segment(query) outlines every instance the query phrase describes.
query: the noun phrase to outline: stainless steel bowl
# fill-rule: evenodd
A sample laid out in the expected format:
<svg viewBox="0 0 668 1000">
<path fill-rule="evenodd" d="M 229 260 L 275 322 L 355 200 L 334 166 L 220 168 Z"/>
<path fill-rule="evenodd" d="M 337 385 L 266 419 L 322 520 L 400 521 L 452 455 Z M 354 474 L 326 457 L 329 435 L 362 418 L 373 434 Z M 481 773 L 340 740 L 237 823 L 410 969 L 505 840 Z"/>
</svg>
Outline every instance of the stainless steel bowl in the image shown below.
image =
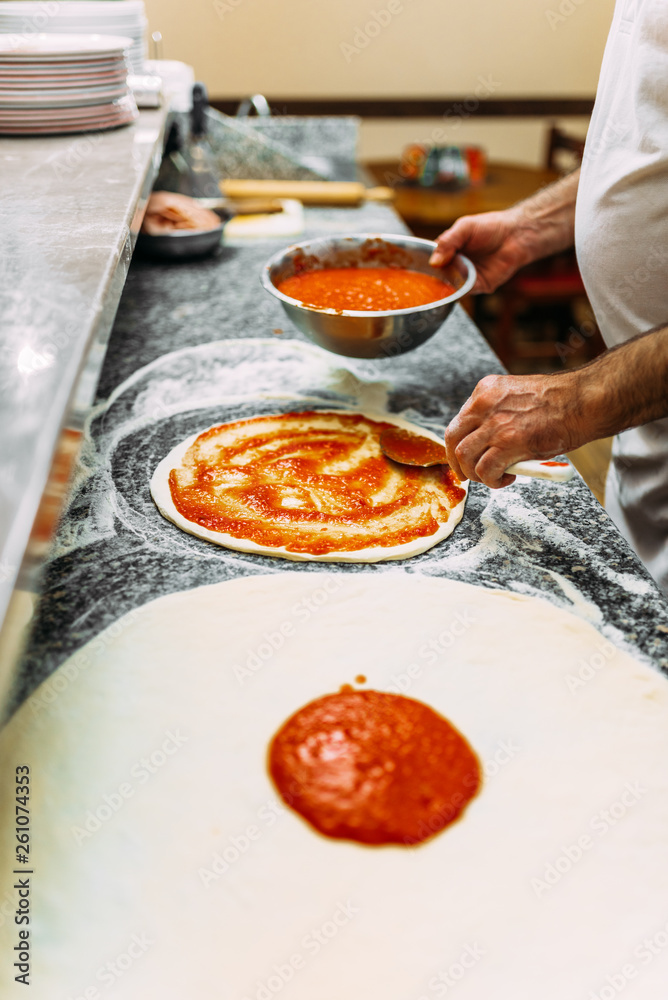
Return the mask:
<svg viewBox="0 0 668 1000">
<path fill-rule="evenodd" d="M 279 300 L 288 316 L 295 326 L 321 347 L 340 355 L 370 359 L 396 356 L 418 347 L 434 335 L 452 310 L 454 304 L 472 289 L 476 279 L 475 269 L 471 261 L 459 254 L 446 268 L 431 268 L 427 262 L 436 245 L 430 241 L 402 235 L 361 233 L 346 236 L 326 237 L 295 244 L 273 256 L 262 269 L 261 280 L 264 288 Z M 296 273 L 310 270 L 347 266 L 369 267 L 380 266 L 398 266 L 412 269 L 450 282 L 457 289 L 451 296 L 414 308 L 386 311 L 342 311 L 315 309 L 279 292 L 277 284 Z"/>
<path fill-rule="evenodd" d="M 224 228 L 224 221 L 219 226 L 208 230 L 176 230 L 155 236 L 144 232 L 139 233 L 137 243 L 137 249 L 143 256 L 165 259 L 182 259 L 203 256 L 215 251 L 221 242 Z"/>
</svg>

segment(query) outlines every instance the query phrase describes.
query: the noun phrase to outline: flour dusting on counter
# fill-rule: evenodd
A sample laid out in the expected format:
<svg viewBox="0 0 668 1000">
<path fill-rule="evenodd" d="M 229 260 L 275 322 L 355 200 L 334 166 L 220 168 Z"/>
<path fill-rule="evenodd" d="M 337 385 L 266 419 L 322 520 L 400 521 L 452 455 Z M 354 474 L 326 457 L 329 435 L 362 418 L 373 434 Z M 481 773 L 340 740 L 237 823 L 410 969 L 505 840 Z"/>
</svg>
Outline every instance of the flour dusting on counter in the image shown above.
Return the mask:
<svg viewBox="0 0 668 1000">
<path fill-rule="evenodd" d="M 115 620 L 160 595 L 244 576 L 283 571 L 281 560 L 227 550 L 184 533 L 162 517 L 150 497 L 149 482 L 154 469 L 176 444 L 213 424 L 302 408 L 385 409 L 440 434 L 472 387 L 454 345 L 478 335 L 462 312 L 455 311 L 439 336 L 419 350 L 381 364 L 337 357 L 296 339 L 245 336 L 196 344 L 156 358 L 127 377 L 92 413 L 86 427 L 82 460 L 53 552 L 37 628 L 15 699 L 18 703 L 65 658 Z M 447 541 L 407 561 L 401 572 L 455 579 L 483 587 L 543 598 L 595 624 L 608 638 L 668 668 L 668 610 L 639 564 L 579 478 L 563 485 L 528 480 L 496 492 L 472 483 L 464 518 Z M 336 572 L 379 573 L 393 572 L 382 564 L 339 565 Z M 292 572 L 318 573 L 317 563 L 289 564 Z M 64 638 L 54 645 L 54 630 Z"/>
</svg>

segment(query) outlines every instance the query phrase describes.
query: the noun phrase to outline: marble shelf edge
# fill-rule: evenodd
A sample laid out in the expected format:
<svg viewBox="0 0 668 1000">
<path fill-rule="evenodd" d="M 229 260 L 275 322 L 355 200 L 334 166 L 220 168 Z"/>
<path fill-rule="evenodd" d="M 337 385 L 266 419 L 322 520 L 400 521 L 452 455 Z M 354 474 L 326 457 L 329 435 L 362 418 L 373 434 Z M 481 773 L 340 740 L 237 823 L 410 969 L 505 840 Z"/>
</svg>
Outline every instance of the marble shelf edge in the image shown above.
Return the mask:
<svg viewBox="0 0 668 1000">
<path fill-rule="evenodd" d="M 91 405 L 146 203 L 159 168 L 169 110 L 142 111 L 135 125 L 111 132 L 74 136 L 21 139 L 0 138 L 0 168 L 4 176 L 0 198 L 0 219 L 6 238 L 0 260 L 0 389 L 0 417 L 4 430 L 0 443 L 0 690 L 18 653 L 12 597 L 35 589 L 48 542 L 39 521 L 54 520 L 66 493 L 67 476 L 62 476 L 74 457 L 72 449 Z"/>
</svg>

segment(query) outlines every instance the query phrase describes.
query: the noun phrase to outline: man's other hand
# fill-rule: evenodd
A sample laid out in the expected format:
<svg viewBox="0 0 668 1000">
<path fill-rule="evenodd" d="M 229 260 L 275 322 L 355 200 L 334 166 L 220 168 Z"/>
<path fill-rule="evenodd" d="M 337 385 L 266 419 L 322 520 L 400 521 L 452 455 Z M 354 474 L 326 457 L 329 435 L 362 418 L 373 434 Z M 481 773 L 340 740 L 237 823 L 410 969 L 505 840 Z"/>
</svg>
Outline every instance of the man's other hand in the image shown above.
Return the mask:
<svg viewBox="0 0 668 1000">
<path fill-rule="evenodd" d="M 449 464 L 459 478 L 481 482 L 492 488 L 499 488 L 513 483 L 515 476 L 505 474 L 505 469 L 519 461 L 529 459 L 545 460 L 580 446 L 591 438 L 578 415 L 580 388 L 576 371 L 556 376 L 544 375 L 514 376 L 489 375 L 479 382 L 472 395 L 446 429 L 445 444 Z"/>
</svg>

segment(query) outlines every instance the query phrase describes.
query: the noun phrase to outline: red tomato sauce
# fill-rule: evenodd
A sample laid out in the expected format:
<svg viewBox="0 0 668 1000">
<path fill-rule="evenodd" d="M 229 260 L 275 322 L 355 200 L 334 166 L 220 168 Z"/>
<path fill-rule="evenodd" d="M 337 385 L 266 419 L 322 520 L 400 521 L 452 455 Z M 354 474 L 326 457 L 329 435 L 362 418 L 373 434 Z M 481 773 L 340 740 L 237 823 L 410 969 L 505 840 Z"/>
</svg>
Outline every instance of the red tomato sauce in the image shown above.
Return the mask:
<svg viewBox="0 0 668 1000">
<path fill-rule="evenodd" d="M 454 286 L 438 278 L 408 269 L 393 267 L 372 267 L 368 268 L 344 267 L 303 272 L 283 280 L 277 287 L 280 292 L 308 306 L 319 309 L 362 311 L 385 311 L 416 307 L 442 299 L 454 293 Z"/>
<path fill-rule="evenodd" d="M 264 426 L 266 418 L 254 418 L 210 429 L 199 436 L 178 468 L 170 471 L 169 484 L 174 505 L 184 517 L 207 528 L 272 547 L 285 546 L 289 551 L 315 554 L 399 545 L 433 534 L 440 528 L 432 509 L 435 499 L 440 505 L 444 521 L 466 494 L 451 469 L 445 465 L 427 469 L 404 467 L 398 477 L 395 466 L 382 455 L 378 441 L 381 433 L 393 425 L 370 420 L 360 415 L 325 415 L 307 411 L 274 417 L 272 432 L 243 436 L 229 445 L 218 444 L 220 431 L 248 430 L 254 423 Z M 285 494 L 298 495 L 299 506 L 285 506 Z M 371 435 L 377 453 L 366 453 L 363 446 Z"/>
<path fill-rule="evenodd" d="M 456 820 L 479 790 L 482 780 L 479 760 L 467 741 L 448 721 L 425 704 L 404 696 L 372 690 L 362 691 L 344 690 L 312 701 L 290 717 L 273 738 L 268 755 L 269 772 L 283 800 L 321 834 L 336 839 L 346 839 L 373 846 L 389 844 L 412 846 L 423 842 Z"/>
<path fill-rule="evenodd" d="M 381 438 L 381 445 L 385 451 L 387 446 L 391 452 L 391 457 L 398 462 L 426 467 L 435 464 L 447 464 L 447 457 L 444 445 L 401 428 L 394 429 L 384 432 Z"/>
</svg>

